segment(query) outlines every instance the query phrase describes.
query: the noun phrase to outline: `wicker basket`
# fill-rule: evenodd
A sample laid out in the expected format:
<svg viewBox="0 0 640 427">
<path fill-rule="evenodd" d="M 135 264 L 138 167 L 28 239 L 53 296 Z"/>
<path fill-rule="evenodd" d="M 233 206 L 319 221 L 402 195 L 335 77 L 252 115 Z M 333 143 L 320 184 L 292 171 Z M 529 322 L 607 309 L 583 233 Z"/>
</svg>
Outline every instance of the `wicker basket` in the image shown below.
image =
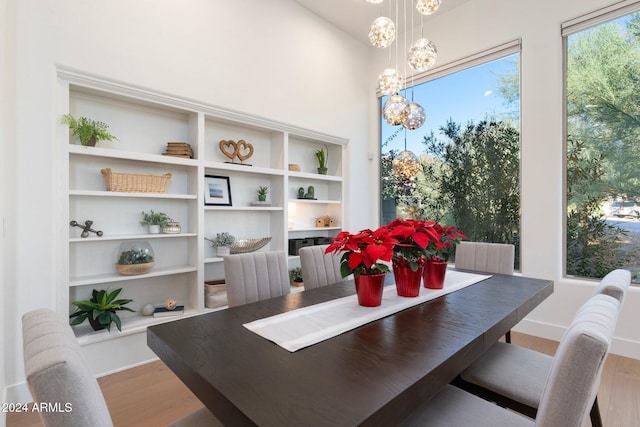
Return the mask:
<svg viewBox="0 0 640 427">
<path fill-rule="evenodd" d="M 162 175 L 135 174 L 114 172 L 109 168 L 105 168 L 100 171 L 104 177 L 107 191 L 122 192 L 134 192 L 157 193 L 166 193 L 169 181 L 171 177 L 172 173 L 167 173 Z"/>
</svg>

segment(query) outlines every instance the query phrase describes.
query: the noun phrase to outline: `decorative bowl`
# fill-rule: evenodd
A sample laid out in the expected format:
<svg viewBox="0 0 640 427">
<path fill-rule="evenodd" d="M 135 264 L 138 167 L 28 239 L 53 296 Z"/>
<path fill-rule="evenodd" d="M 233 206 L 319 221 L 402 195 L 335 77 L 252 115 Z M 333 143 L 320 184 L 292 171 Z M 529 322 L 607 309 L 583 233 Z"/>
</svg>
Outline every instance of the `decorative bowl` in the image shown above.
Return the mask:
<svg viewBox="0 0 640 427">
<path fill-rule="evenodd" d="M 271 241 L 272 237 L 265 237 L 263 238 L 251 239 L 237 240 L 230 246 L 230 250 L 231 254 L 246 253 L 255 251 L 267 245 Z"/>
</svg>

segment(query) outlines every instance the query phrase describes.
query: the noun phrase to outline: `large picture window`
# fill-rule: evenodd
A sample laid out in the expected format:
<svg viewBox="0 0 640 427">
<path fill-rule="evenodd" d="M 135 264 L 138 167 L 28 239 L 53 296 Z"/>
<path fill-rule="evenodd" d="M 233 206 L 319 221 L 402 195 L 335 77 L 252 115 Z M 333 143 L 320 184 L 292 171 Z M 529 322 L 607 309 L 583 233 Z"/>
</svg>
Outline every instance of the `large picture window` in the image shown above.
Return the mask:
<svg viewBox="0 0 640 427">
<path fill-rule="evenodd" d="M 421 128 L 411 131 L 391 126 L 381 119 L 381 221 L 384 225 L 396 217 L 435 220 L 447 225 L 454 225 L 465 232 L 469 240 L 482 242 L 511 243 L 516 246 L 516 269 L 519 265 L 520 207 L 520 133 L 519 129 L 520 101 L 519 53 L 510 52 L 504 57 L 475 60 L 472 64 L 448 73 L 436 73 L 436 77 L 409 88 L 404 95 L 408 99 L 414 98 L 426 111 L 426 122 Z M 393 171 L 392 162 L 405 147 L 418 157 L 420 167 L 416 176 L 408 177 Z M 383 96 L 381 106 L 387 100 Z"/>
<path fill-rule="evenodd" d="M 640 174 L 638 166 L 640 161 L 640 13 L 636 12 L 608 18 L 604 23 L 601 15 L 595 24 L 591 22 L 564 26 L 566 66 L 566 205 L 567 211 L 566 234 L 566 274 L 579 277 L 600 278 L 614 268 L 627 268 L 636 274 L 640 263 Z"/>
</svg>

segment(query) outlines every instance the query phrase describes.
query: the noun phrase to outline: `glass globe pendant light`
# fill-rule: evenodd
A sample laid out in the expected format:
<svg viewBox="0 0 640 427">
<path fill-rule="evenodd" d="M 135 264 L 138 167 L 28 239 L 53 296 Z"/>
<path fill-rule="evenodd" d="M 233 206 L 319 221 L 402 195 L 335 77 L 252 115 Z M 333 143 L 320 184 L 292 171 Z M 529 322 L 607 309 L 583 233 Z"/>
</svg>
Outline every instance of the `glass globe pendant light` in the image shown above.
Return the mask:
<svg viewBox="0 0 640 427">
<path fill-rule="evenodd" d="M 436 63 L 437 53 L 436 45 L 431 41 L 425 38 L 419 38 L 410 48 L 408 54 L 408 63 L 413 70 L 420 71 L 425 71 L 431 68 Z"/>
<path fill-rule="evenodd" d="M 384 0 L 365 0 L 369 3 L 374 4 L 379 4 L 383 3 Z"/>
<path fill-rule="evenodd" d="M 398 70 L 394 68 L 386 68 L 379 76 L 379 80 L 378 89 L 381 94 L 386 95 L 391 95 L 399 92 L 402 88 L 404 83 L 404 79 Z"/>
<path fill-rule="evenodd" d="M 438 10 L 441 4 L 441 0 L 418 0 L 416 3 L 416 10 L 423 15 L 428 15 L 432 14 Z"/>
<path fill-rule="evenodd" d="M 373 46 L 381 48 L 387 48 L 394 40 L 396 31 L 394 22 L 388 17 L 381 16 L 376 18 L 371 25 L 369 35 L 369 39 Z"/>
<path fill-rule="evenodd" d="M 414 130 L 419 128 L 425 123 L 426 117 L 425 109 L 415 102 L 411 102 L 409 105 L 409 112 L 402 124 L 406 129 L 410 130 Z"/>
<path fill-rule="evenodd" d="M 403 123 L 409 113 L 409 102 L 403 95 L 395 94 L 388 98 L 383 107 L 383 119 L 389 124 L 393 126 L 397 126 Z"/>
<path fill-rule="evenodd" d="M 392 161 L 392 171 L 398 178 L 407 179 L 416 176 L 420 169 L 419 159 L 411 151 L 407 150 L 406 143 L 406 130 L 405 128 L 404 141 L 404 150 L 399 153 Z"/>
</svg>

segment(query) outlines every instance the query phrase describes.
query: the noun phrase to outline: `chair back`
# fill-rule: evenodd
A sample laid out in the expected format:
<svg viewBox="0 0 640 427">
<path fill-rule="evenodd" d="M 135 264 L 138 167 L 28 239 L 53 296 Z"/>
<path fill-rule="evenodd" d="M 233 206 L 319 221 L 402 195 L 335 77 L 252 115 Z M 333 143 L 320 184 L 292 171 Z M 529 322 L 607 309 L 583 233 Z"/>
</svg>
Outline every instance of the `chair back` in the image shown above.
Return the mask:
<svg viewBox="0 0 640 427">
<path fill-rule="evenodd" d="M 325 254 L 325 250 L 330 245 L 317 245 L 300 248 L 299 253 L 305 289 L 311 289 L 337 283 L 343 281 L 340 271 L 340 264 L 341 254 L 337 254 L 333 253 Z"/>
<path fill-rule="evenodd" d="M 67 319 L 48 309 L 39 309 L 26 313 L 22 318 L 23 349 L 26 380 L 35 404 L 48 405 L 39 412 L 44 425 L 48 427 L 88 426 L 109 427 L 113 426 L 109 411 L 98 383 L 83 356 L 82 351 L 70 326 Z"/>
<path fill-rule="evenodd" d="M 284 252 L 280 251 L 266 251 L 224 256 L 224 270 L 227 293 L 228 306 L 232 307 L 275 297 L 290 293 L 290 282 Z"/>
<path fill-rule="evenodd" d="M 514 267 L 515 247 L 511 244 L 475 242 L 461 242 L 456 246 L 455 261 L 455 267 L 461 269 L 472 270 L 489 273 L 513 275 Z"/>
<path fill-rule="evenodd" d="M 599 294 L 592 297 L 580 308 L 561 340 L 552 365 L 540 402 L 535 422 L 536 427 L 580 427 L 588 415 L 598 391 L 604 360 L 611 345 L 620 307 L 620 301 L 608 295 Z"/>
<path fill-rule="evenodd" d="M 592 295 L 603 294 L 612 296 L 622 302 L 631 282 L 631 274 L 629 270 L 616 269 L 607 274 L 601 281 L 599 285 L 595 288 Z"/>
</svg>

